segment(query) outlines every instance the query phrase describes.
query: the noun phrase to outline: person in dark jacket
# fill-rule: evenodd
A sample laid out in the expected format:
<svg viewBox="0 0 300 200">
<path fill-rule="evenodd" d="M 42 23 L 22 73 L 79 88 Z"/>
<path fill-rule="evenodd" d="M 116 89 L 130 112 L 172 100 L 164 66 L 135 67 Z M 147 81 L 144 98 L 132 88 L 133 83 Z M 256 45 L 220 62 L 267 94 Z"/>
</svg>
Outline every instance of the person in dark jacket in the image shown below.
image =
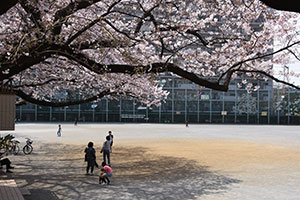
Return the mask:
<svg viewBox="0 0 300 200">
<path fill-rule="evenodd" d="M 109 130 L 108 134 L 110 134 L 107 136 L 110 136 L 110 153 L 112 153 L 113 137 L 114 137 L 111 130 L 110 132 Z"/>
<path fill-rule="evenodd" d="M 3 165 L 6 165 L 6 173 L 11 173 L 13 172 L 9 170 L 15 168 L 11 166 L 11 163 L 9 159 L 7 158 L 3 158 L 2 154 L 1 156 L 0 154 L 0 167 L 1 169 Z"/>
<path fill-rule="evenodd" d="M 94 148 L 93 147 L 93 142 L 89 142 L 87 147 L 84 152 L 85 152 L 85 160 L 87 163 L 86 171 L 86 175 L 90 174 L 89 173 L 89 168 L 92 175 L 93 174 L 94 166 L 96 165 L 97 168 L 96 157 L 96 153 Z"/>
</svg>

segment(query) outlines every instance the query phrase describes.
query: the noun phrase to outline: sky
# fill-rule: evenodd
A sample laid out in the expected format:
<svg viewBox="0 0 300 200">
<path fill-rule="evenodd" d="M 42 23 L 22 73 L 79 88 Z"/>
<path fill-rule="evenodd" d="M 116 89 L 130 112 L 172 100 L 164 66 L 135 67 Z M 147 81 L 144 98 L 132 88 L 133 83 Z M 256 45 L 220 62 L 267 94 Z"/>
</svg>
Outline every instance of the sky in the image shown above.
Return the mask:
<svg viewBox="0 0 300 200">
<path fill-rule="evenodd" d="M 300 61 L 295 59 L 293 59 L 290 64 L 287 65 L 285 65 L 289 67 L 289 71 L 292 72 L 296 72 L 294 73 L 300 74 Z M 284 77 L 282 75 L 278 75 L 278 71 L 281 70 L 281 71 L 283 70 L 283 66 L 282 65 L 280 66 L 276 65 L 274 66 L 275 72 L 275 77 L 279 78 L 280 80 L 284 80 Z M 289 82 L 294 84 L 300 86 L 300 77 L 289 77 Z M 300 16 L 299 14 L 298 21 L 297 25 L 300 30 Z M 279 46 L 274 48 L 281 48 L 281 46 L 278 41 L 276 42 L 275 40 L 275 47 L 278 43 L 279 45 Z M 279 11 L 283 14 L 287 12 L 281 11 Z M 293 57 L 292 55 L 291 57 Z"/>
<path fill-rule="evenodd" d="M 300 74 L 300 61 L 287 65 L 289 68 L 290 73 L 292 71 L 298 74 Z M 275 67 L 274 65 L 275 73 L 275 77 L 281 79 L 279 80 L 283 80 L 287 81 L 286 80 L 281 74 L 280 76 L 278 72 L 283 70 L 283 66 L 280 66 L 276 65 Z M 300 77 L 289 77 L 289 83 L 292 83 L 296 85 L 300 86 Z"/>
</svg>

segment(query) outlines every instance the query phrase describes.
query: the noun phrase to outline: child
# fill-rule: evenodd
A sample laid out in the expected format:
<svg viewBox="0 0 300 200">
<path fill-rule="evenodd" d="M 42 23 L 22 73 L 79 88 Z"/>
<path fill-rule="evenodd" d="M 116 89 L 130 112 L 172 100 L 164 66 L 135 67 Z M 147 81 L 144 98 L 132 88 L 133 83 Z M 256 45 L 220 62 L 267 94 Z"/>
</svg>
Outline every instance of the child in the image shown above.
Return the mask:
<svg viewBox="0 0 300 200">
<path fill-rule="evenodd" d="M 112 135 L 112 131 L 109 131 L 108 134 L 110 135 L 108 135 L 110 138 L 110 153 L 112 153 L 113 137 L 115 136 Z"/>
<path fill-rule="evenodd" d="M 58 125 L 58 129 L 57 134 L 58 137 L 61 137 L 61 125 Z"/>
<path fill-rule="evenodd" d="M 106 184 L 106 180 L 104 178 L 104 169 L 101 169 L 101 171 L 99 175 L 99 184 Z"/>
<path fill-rule="evenodd" d="M 101 150 L 100 153 L 103 153 L 103 162 L 106 163 L 106 156 L 108 160 L 108 165 L 112 164 L 110 162 L 110 147 L 111 149 L 110 142 L 110 136 L 106 136 L 106 141 L 104 142 Z"/>
<path fill-rule="evenodd" d="M 85 152 L 85 161 L 87 162 L 86 175 L 90 174 L 89 173 L 89 169 L 91 169 L 91 174 L 93 174 L 94 166 L 96 165 L 97 167 L 96 160 L 96 153 L 94 148 L 93 147 L 93 142 L 89 142 L 87 147 L 84 152 Z"/>
<path fill-rule="evenodd" d="M 104 163 L 103 161 L 102 164 L 103 168 L 102 168 L 100 173 L 99 176 L 99 184 L 103 183 L 102 182 L 107 184 L 108 186 L 110 183 L 109 177 L 112 177 L 112 168 Z"/>
</svg>

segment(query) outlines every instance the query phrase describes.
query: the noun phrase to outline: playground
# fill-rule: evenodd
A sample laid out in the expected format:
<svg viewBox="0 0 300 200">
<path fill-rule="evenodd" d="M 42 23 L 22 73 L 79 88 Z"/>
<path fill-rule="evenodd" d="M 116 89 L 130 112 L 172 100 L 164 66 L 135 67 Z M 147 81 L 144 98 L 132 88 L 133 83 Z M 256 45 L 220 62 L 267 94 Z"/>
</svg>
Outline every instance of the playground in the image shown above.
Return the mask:
<svg viewBox="0 0 300 200">
<path fill-rule="evenodd" d="M 300 183 L 300 137 L 299 126 L 227 125 L 198 125 L 190 124 L 188 128 L 183 124 L 117 124 L 113 123 L 97 124 L 75 124 L 62 123 L 61 137 L 57 137 L 58 123 L 21 123 L 16 125 L 15 131 L 5 131 L 14 135 L 24 145 L 26 136 L 33 140 L 33 153 L 25 156 L 22 151 L 17 155 L 8 155 L 15 167 L 14 172 L 11 176 L 17 183 L 18 187 L 27 189 L 31 193 L 23 197 L 28 200 L 43 199 L 47 200 L 58 199 L 70 200 L 77 199 L 131 199 L 179 199 L 228 200 L 237 199 L 250 200 L 257 199 L 288 200 L 299 199 L 300 191 L 298 187 Z M 113 132 L 114 142 L 111 160 L 113 170 L 112 185 L 98 185 L 98 178 L 99 169 L 95 169 L 94 175 L 85 175 L 84 149 L 90 141 L 94 142 L 97 154 L 97 162 L 101 164 L 102 158 L 100 151 L 101 147 L 109 130 Z"/>
</svg>

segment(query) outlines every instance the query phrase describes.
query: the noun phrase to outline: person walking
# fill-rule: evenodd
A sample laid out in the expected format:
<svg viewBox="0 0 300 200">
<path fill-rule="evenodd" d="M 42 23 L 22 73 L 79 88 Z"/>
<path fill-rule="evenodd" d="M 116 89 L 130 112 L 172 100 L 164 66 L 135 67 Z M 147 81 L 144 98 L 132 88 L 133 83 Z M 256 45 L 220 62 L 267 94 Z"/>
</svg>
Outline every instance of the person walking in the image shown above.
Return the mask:
<svg viewBox="0 0 300 200">
<path fill-rule="evenodd" d="M 110 153 L 112 153 L 113 137 L 115 136 L 112 135 L 112 131 L 109 131 L 108 133 L 109 135 L 107 136 L 110 136 Z"/>
<path fill-rule="evenodd" d="M 106 136 L 106 141 L 104 142 L 101 150 L 100 153 L 103 153 L 103 161 L 106 165 L 106 159 L 107 157 L 109 167 L 111 163 L 110 160 L 110 146 L 111 148 L 110 143 L 110 136 Z"/>
<path fill-rule="evenodd" d="M 87 163 L 86 171 L 86 175 L 90 174 L 89 173 L 89 168 L 92 175 L 93 174 L 94 166 L 96 165 L 97 168 L 96 157 L 96 153 L 94 148 L 93 147 L 93 142 L 89 142 L 88 145 L 88 147 L 84 149 L 85 155 L 85 160 Z"/>
<path fill-rule="evenodd" d="M 61 137 L 61 133 L 62 129 L 61 130 L 61 125 L 59 123 L 58 127 L 57 136 L 60 137 Z"/>
</svg>

